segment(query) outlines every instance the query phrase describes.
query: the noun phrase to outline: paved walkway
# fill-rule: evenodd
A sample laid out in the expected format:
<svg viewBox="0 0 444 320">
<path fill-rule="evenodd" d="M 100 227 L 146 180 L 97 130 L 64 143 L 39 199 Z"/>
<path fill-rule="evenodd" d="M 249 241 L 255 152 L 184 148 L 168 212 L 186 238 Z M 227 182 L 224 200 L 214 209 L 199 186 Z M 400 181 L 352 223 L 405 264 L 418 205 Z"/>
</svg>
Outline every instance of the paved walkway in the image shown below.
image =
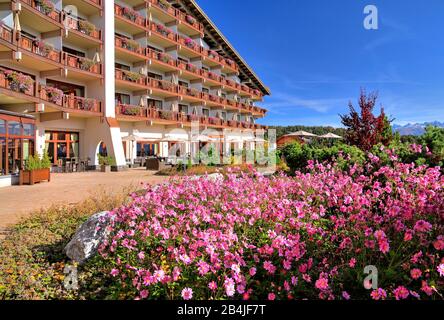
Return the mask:
<svg viewBox="0 0 444 320">
<path fill-rule="evenodd" d="M 19 219 L 36 210 L 49 207 L 55 204 L 75 204 L 87 198 L 99 190 L 110 192 L 120 192 L 123 188 L 132 186 L 136 187 L 142 183 L 146 183 L 155 184 L 167 181 L 170 177 L 155 176 L 153 172 L 141 168 L 120 172 L 104 173 L 98 172 L 94 172 L 63 174 L 52 174 L 50 183 L 43 183 L 32 186 L 16 186 L 0 188 L 0 230 L 10 225 L 17 223 Z"/>
</svg>

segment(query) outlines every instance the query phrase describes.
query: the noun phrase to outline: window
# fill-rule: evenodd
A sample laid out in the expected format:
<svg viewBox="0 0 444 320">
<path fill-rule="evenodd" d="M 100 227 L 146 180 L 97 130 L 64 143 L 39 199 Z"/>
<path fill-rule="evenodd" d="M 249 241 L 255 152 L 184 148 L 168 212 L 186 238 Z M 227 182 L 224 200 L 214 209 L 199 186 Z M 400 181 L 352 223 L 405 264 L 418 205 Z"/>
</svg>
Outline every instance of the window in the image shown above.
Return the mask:
<svg viewBox="0 0 444 320">
<path fill-rule="evenodd" d="M 227 112 L 222 112 L 221 114 L 223 119 L 226 121 L 227 119 Z"/>
<path fill-rule="evenodd" d="M 203 108 L 202 110 L 202 114 L 206 117 L 209 117 L 209 109 Z"/>
<path fill-rule="evenodd" d="M 21 134 L 21 126 L 20 122 L 16 121 L 8 121 L 8 134 L 11 135 L 15 135 L 20 136 Z"/>
<path fill-rule="evenodd" d="M 163 105 L 163 102 L 159 100 L 149 99 L 148 100 L 148 107 L 153 108 L 162 109 Z"/>
<path fill-rule="evenodd" d="M 66 83 L 49 79 L 47 79 L 46 84 L 47 82 L 47 86 L 56 88 L 62 90 L 64 94 L 68 95 L 72 95 L 80 97 L 85 97 L 85 87 L 76 85 L 70 83 Z"/>
<path fill-rule="evenodd" d="M 181 86 L 188 88 L 189 86 L 189 84 L 188 83 L 183 81 L 179 81 L 178 84 Z"/>
<path fill-rule="evenodd" d="M 34 125 L 30 123 L 24 123 L 23 126 L 23 135 L 26 136 L 32 136 L 33 138 L 34 134 Z"/>
<path fill-rule="evenodd" d="M 60 161 L 73 158 L 79 158 L 79 133 L 72 132 L 49 131 L 45 133 L 46 146 L 45 147 L 52 162 L 56 164 Z"/>
<path fill-rule="evenodd" d="M 187 105 L 179 104 L 179 112 L 183 113 L 188 114 L 188 107 Z"/>
<path fill-rule="evenodd" d="M 147 47 L 152 50 L 160 53 L 163 52 L 163 51 L 159 49 L 152 46 L 150 46 L 148 45 Z"/>
<path fill-rule="evenodd" d="M 148 77 L 153 78 L 157 80 L 161 80 L 163 79 L 162 75 L 156 74 L 157 73 L 148 72 Z"/>
<path fill-rule="evenodd" d="M 0 120 L 0 134 L 6 134 L 6 121 L 1 119 Z"/>
<path fill-rule="evenodd" d="M 68 47 L 63 46 L 63 51 L 75 56 L 80 57 L 85 57 L 85 53 L 74 49 L 72 49 Z"/>
<path fill-rule="evenodd" d="M 202 92 L 207 93 L 209 93 L 210 92 L 208 88 L 202 88 Z"/>
<path fill-rule="evenodd" d="M 184 62 L 185 63 L 189 63 L 189 60 L 179 57 L 178 56 L 178 60 Z"/>
<path fill-rule="evenodd" d="M 131 70 L 130 66 L 118 63 L 115 63 L 115 68 L 127 71 L 130 71 Z"/>
<path fill-rule="evenodd" d="M 129 105 L 130 103 L 130 95 L 127 94 L 117 93 L 116 92 L 115 97 L 116 104 L 125 104 Z"/>
</svg>

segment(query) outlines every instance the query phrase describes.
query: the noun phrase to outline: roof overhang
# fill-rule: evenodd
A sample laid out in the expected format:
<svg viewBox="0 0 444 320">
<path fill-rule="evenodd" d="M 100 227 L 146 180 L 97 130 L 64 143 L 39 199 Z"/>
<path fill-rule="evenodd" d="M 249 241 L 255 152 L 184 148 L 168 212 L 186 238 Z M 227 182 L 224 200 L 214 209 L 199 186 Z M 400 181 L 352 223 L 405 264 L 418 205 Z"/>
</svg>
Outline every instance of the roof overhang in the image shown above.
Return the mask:
<svg viewBox="0 0 444 320">
<path fill-rule="evenodd" d="M 194 0 L 184 0 L 176 2 L 181 2 L 190 12 L 193 15 L 203 24 L 206 31 L 205 40 L 210 46 L 216 47 L 221 46 L 224 52 L 239 65 L 240 71 L 240 78 L 244 81 L 251 79 L 251 84 L 261 91 L 265 95 L 270 95 L 271 93 L 270 89 L 265 85 L 241 56 L 222 33 Z M 206 36 L 208 32 L 212 36 L 210 37 Z"/>
</svg>

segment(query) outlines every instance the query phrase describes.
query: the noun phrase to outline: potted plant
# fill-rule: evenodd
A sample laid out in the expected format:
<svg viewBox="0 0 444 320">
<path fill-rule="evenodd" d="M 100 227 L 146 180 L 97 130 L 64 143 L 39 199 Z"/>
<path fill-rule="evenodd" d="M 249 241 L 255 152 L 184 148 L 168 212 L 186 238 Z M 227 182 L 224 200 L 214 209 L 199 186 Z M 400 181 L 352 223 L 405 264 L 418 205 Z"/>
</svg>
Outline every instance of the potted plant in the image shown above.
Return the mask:
<svg viewBox="0 0 444 320">
<path fill-rule="evenodd" d="M 190 48 L 193 49 L 195 48 L 196 44 L 191 38 L 186 38 L 185 41 L 185 45 Z"/>
<path fill-rule="evenodd" d="M 91 71 L 91 70 L 95 64 L 96 63 L 92 60 L 87 58 L 79 58 L 79 68 L 84 71 Z"/>
<path fill-rule="evenodd" d="M 48 97 L 48 101 L 56 104 L 61 105 L 62 104 L 62 100 L 64 95 L 63 91 L 57 88 L 51 87 L 46 87 L 45 90 Z"/>
<path fill-rule="evenodd" d="M 172 31 L 165 27 L 165 26 L 158 24 L 156 26 L 157 31 L 165 37 L 168 37 L 171 33 Z"/>
<path fill-rule="evenodd" d="M 136 106 L 130 106 L 126 105 L 122 107 L 122 113 L 125 115 L 131 116 L 135 116 L 140 114 L 140 107 Z"/>
<path fill-rule="evenodd" d="M 115 166 L 115 162 L 116 163 L 114 158 L 110 156 L 101 156 L 99 153 L 98 156 L 99 164 L 101 168 L 101 172 L 107 173 L 111 172 L 111 166 Z"/>
<path fill-rule="evenodd" d="M 79 28 L 79 31 L 90 36 L 94 33 L 96 29 L 95 25 L 85 20 L 79 20 L 78 24 Z"/>
<path fill-rule="evenodd" d="M 31 77 L 21 73 L 15 71 L 7 70 L 6 70 L 2 73 L 4 73 L 5 77 L 9 82 L 9 88 L 14 91 L 19 91 L 17 92 L 25 93 L 32 89 L 33 81 Z"/>
<path fill-rule="evenodd" d="M 122 47 L 129 50 L 133 51 L 137 51 L 140 47 L 140 44 L 136 41 L 131 39 L 123 38 L 122 41 Z"/>
<path fill-rule="evenodd" d="M 96 104 L 97 103 L 95 99 L 93 99 L 87 98 L 83 100 L 82 109 L 86 111 L 94 111 Z"/>
<path fill-rule="evenodd" d="M 50 172 L 51 162 L 46 151 L 41 159 L 39 155 L 29 156 L 25 164 L 24 170 L 20 170 L 19 177 L 19 185 L 27 184 L 32 185 L 39 182 L 46 181 L 50 182 Z"/>
<path fill-rule="evenodd" d="M 138 17 L 140 16 L 136 11 L 131 8 L 127 7 L 124 7 L 123 10 L 123 15 L 129 19 L 130 20 L 134 22 L 135 22 Z"/>
<path fill-rule="evenodd" d="M 54 5 L 51 1 L 47 0 L 35 0 L 38 10 L 47 15 L 51 14 L 55 9 Z"/>
<path fill-rule="evenodd" d="M 185 19 L 186 21 L 187 22 L 192 25 L 194 25 L 196 23 L 196 19 L 190 15 L 186 15 Z"/>
<path fill-rule="evenodd" d="M 142 77 L 142 75 L 138 73 L 129 71 L 124 71 L 124 73 L 126 80 L 133 82 L 138 82 Z"/>
<path fill-rule="evenodd" d="M 160 61 L 161 61 L 168 64 L 172 61 L 172 58 L 167 54 L 163 53 L 159 53 L 158 57 Z"/>
</svg>

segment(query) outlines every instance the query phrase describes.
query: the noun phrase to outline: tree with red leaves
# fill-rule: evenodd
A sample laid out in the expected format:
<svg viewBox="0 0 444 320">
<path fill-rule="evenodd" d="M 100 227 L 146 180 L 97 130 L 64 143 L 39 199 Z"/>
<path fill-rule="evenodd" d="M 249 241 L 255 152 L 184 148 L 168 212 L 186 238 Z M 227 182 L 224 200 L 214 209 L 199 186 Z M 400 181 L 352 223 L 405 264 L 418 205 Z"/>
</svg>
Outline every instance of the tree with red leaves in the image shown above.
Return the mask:
<svg viewBox="0 0 444 320">
<path fill-rule="evenodd" d="M 373 112 L 378 96 L 377 92 L 372 92 L 368 96 L 363 88 L 361 92 L 359 100 L 360 113 L 357 112 L 351 101 L 349 102 L 350 114 L 346 115 L 340 115 L 343 125 L 347 128 L 345 140 L 351 145 L 356 146 L 365 151 L 369 151 L 373 146 L 379 143 L 382 143 L 386 145 L 390 142 L 390 137 L 387 137 L 386 133 L 390 125 L 391 121 L 386 116 L 382 107 L 379 116 L 375 116 Z"/>
</svg>

